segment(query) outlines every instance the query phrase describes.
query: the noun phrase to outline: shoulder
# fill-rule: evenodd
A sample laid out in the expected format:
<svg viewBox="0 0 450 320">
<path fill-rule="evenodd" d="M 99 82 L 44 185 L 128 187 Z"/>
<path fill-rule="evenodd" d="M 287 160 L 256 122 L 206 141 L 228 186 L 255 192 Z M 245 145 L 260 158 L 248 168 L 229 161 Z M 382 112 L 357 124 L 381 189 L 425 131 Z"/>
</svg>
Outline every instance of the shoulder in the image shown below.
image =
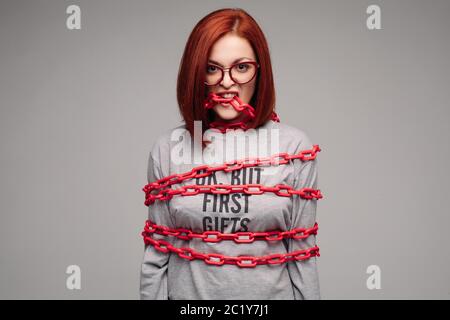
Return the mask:
<svg viewBox="0 0 450 320">
<path fill-rule="evenodd" d="M 300 151 L 306 149 L 311 149 L 313 146 L 313 142 L 308 133 L 304 130 L 288 124 L 280 122 L 273 122 L 272 128 L 279 129 L 279 136 L 280 140 L 285 141 L 290 147 L 289 149 L 296 151 Z"/>
</svg>

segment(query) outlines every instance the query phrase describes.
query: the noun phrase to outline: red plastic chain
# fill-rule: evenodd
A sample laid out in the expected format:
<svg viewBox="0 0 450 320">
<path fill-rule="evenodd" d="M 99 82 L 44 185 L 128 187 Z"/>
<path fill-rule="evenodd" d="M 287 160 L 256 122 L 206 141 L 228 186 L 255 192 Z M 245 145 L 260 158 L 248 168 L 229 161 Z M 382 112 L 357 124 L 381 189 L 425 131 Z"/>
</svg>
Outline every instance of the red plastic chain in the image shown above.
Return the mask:
<svg viewBox="0 0 450 320">
<path fill-rule="evenodd" d="M 231 98 L 224 98 L 212 92 L 208 94 L 208 95 L 204 103 L 204 108 L 208 110 L 213 108 L 216 104 L 221 103 L 229 103 L 237 112 L 242 112 L 246 115 L 245 119 L 239 122 L 231 123 L 223 121 L 215 121 L 210 124 L 211 128 L 218 130 L 223 133 L 225 133 L 227 129 L 237 129 L 248 130 L 248 122 L 255 118 L 255 109 L 250 105 L 243 102 L 237 95 Z M 278 116 L 275 112 L 272 112 L 270 120 L 277 122 L 281 122 Z"/>
<path fill-rule="evenodd" d="M 216 167 L 212 167 L 208 165 L 202 165 L 194 168 L 190 171 L 180 174 L 174 174 L 163 178 L 148 184 L 142 189 L 146 195 L 145 205 L 148 206 L 158 200 L 169 200 L 175 195 L 180 194 L 184 196 L 195 195 L 202 193 L 229 194 L 230 193 L 243 192 L 247 194 L 261 194 L 264 192 L 272 192 L 279 196 L 290 196 L 296 193 L 306 199 L 318 198 L 322 198 L 320 191 L 308 188 L 304 188 L 299 190 L 295 190 L 290 186 L 279 184 L 273 187 L 268 187 L 258 184 L 226 185 L 228 184 L 214 185 L 189 185 L 176 189 L 166 188 L 174 184 L 180 184 L 183 180 L 206 177 L 217 171 L 229 172 L 242 169 L 243 168 L 261 166 L 287 164 L 290 160 L 300 159 L 304 161 L 314 160 L 316 157 L 316 153 L 322 151 L 318 145 L 314 145 L 312 150 L 303 150 L 297 154 L 291 155 L 284 153 L 276 154 L 270 157 L 260 158 L 255 158 L 237 159 Z M 156 194 L 152 194 L 153 190 L 164 189 Z"/>
<path fill-rule="evenodd" d="M 323 197 L 320 191 L 312 188 L 304 188 L 297 190 L 294 189 L 290 186 L 282 184 L 278 184 L 273 187 L 269 187 L 259 184 L 243 184 L 239 185 L 217 184 L 210 185 L 189 185 L 183 186 L 177 189 L 172 189 L 170 188 L 159 191 L 157 195 L 149 194 L 146 200 L 145 204 L 152 204 L 157 200 L 166 201 L 171 199 L 174 195 L 193 196 L 202 193 L 222 194 L 239 193 L 243 193 L 253 195 L 259 195 L 265 192 L 272 192 L 279 196 L 288 197 L 296 194 L 305 199 L 310 199 L 315 198 L 320 199 Z"/>
<path fill-rule="evenodd" d="M 202 233 L 195 233 L 188 229 L 180 228 L 172 229 L 166 226 L 158 225 L 147 219 L 142 235 L 144 236 L 156 233 L 165 236 L 172 236 L 184 240 L 190 240 L 195 238 L 200 239 L 205 242 L 219 242 L 223 240 L 232 240 L 238 243 L 251 243 L 256 240 L 277 241 L 287 238 L 297 239 L 297 240 L 306 238 L 313 234 L 316 235 L 318 230 L 318 226 L 317 222 L 312 228 L 297 228 L 287 231 L 248 232 L 226 233 L 222 233 L 218 231 L 206 231 Z"/>
<path fill-rule="evenodd" d="M 256 240 L 277 241 L 287 238 L 302 240 L 317 234 L 318 226 L 317 222 L 312 228 L 298 228 L 287 231 L 248 232 L 222 233 L 218 231 L 206 231 L 202 233 L 195 233 L 191 230 L 183 228 L 172 229 L 166 226 L 158 225 L 147 219 L 142 235 L 145 243 L 153 245 L 156 250 L 166 253 L 173 252 L 182 258 L 189 260 L 199 259 L 208 264 L 219 266 L 225 264 L 232 264 L 241 267 L 253 267 L 264 264 L 278 264 L 287 262 L 304 260 L 314 256 L 320 256 L 318 246 L 282 254 L 274 254 L 266 256 L 245 256 L 231 257 L 215 253 L 200 253 L 188 247 L 177 248 L 167 241 L 154 239 L 151 235 L 156 234 L 166 236 L 172 236 L 182 240 L 200 239 L 205 242 L 219 242 L 223 240 L 232 240 L 237 243 L 251 243 Z M 201 193 L 223 194 L 238 193 L 244 193 L 252 195 L 259 195 L 265 192 L 272 192 L 279 196 L 289 197 L 297 194 L 304 199 L 322 199 L 322 195 L 319 189 L 305 188 L 297 190 L 288 185 L 280 184 L 270 187 L 259 184 L 228 185 L 224 184 L 202 185 L 186 185 L 174 190 L 170 187 L 175 184 L 179 184 L 185 180 L 190 179 L 207 177 L 217 171 L 230 172 L 248 167 L 281 165 L 297 159 L 304 161 L 315 160 L 317 152 L 322 151 L 318 145 L 314 145 L 311 150 L 303 150 L 297 154 L 280 153 L 268 157 L 237 159 L 215 167 L 203 165 L 194 168 L 190 171 L 180 174 L 173 174 L 148 184 L 142 189 L 146 195 L 145 205 L 149 206 L 157 200 L 164 201 L 170 200 L 174 195 L 191 196 Z M 230 128 L 248 129 L 247 123 L 255 117 L 255 111 L 253 107 L 245 103 L 237 96 L 230 98 L 223 98 L 211 92 L 204 103 L 205 109 L 212 109 L 216 103 L 230 103 L 237 111 L 243 112 L 246 116 L 243 122 L 231 123 L 216 121 L 210 124 L 211 128 L 217 129 L 224 133 Z M 278 115 L 274 111 L 271 116 L 271 121 L 280 122 Z"/>
<path fill-rule="evenodd" d="M 177 253 L 179 257 L 189 260 L 199 259 L 210 265 L 215 265 L 219 266 L 225 264 L 232 264 L 241 267 L 254 267 L 258 265 L 269 264 L 279 264 L 291 261 L 296 261 L 305 260 L 315 256 L 320 256 L 318 246 L 314 246 L 314 247 L 282 254 L 273 254 L 266 256 L 244 256 L 232 257 L 214 253 L 201 253 L 191 248 L 187 247 L 178 248 L 173 246 L 170 242 L 162 240 L 157 240 L 150 237 L 144 237 L 144 241 L 146 245 L 148 244 L 153 245 L 155 249 L 161 252 L 166 253 L 172 252 Z"/>
</svg>

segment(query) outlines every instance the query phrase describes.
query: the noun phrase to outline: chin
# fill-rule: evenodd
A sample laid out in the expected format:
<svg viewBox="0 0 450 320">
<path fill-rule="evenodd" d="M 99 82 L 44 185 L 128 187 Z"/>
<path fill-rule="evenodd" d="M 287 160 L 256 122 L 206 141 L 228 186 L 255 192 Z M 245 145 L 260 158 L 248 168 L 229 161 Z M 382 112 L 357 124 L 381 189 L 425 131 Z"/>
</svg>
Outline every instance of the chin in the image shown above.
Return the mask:
<svg viewBox="0 0 450 320">
<path fill-rule="evenodd" d="M 218 115 L 221 119 L 226 120 L 231 120 L 235 119 L 240 115 L 238 114 L 232 114 L 234 115 L 227 114 L 223 114 L 219 113 Z"/>
<path fill-rule="evenodd" d="M 217 106 L 219 107 L 215 110 L 216 113 L 221 119 L 226 120 L 232 120 L 238 117 L 240 113 L 234 110 L 222 110 L 218 109 L 221 107 Z"/>
</svg>

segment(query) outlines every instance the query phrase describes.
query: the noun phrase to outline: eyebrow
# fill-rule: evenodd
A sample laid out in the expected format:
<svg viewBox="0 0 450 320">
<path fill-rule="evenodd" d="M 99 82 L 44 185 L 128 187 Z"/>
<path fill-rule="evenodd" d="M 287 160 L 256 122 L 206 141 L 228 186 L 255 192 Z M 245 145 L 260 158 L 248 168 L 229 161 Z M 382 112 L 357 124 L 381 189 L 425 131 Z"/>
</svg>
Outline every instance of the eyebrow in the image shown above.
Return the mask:
<svg viewBox="0 0 450 320">
<path fill-rule="evenodd" d="M 247 57 L 243 57 L 238 59 L 237 59 L 233 62 L 231 63 L 233 64 L 245 59 L 252 60 L 252 59 Z M 218 65 L 222 67 L 224 67 L 224 66 L 216 61 L 209 59 L 209 62 L 211 62 Z"/>
</svg>

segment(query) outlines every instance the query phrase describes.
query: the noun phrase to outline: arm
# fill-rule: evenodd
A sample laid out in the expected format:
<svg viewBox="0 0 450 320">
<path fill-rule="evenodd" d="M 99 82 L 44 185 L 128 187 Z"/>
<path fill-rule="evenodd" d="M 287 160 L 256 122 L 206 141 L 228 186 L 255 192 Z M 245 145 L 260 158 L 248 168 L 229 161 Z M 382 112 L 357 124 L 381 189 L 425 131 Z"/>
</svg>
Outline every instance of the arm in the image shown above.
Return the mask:
<svg viewBox="0 0 450 320">
<path fill-rule="evenodd" d="M 321 300 L 318 274 L 315 256 L 305 260 L 288 262 L 288 269 L 294 292 L 294 300 Z M 316 221 L 316 217 L 317 199 L 305 199 L 295 194 L 293 198 L 293 205 L 291 229 L 298 228 L 308 228 L 313 227 Z M 307 161 L 293 160 L 299 162 L 294 165 L 295 171 L 294 183 L 293 187 L 297 190 L 305 187 L 317 189 L 318 183 L 317 154 L 316 159 Z M 314 247 L 316 244 L 316 235 L 312 235 L 302 240 L 288 239 L 288 252 Z M 306 136 L 297 151 L 312 149 L 312 144 Z"/>
<path fill-rule="evenodd" d="M 140 294 L 141 300 L 168 300 L 167 275 L 167 271 L 169 259 L 171 253 L 163 253 L 158 251 L 151 245 L 146 245 L 145 248 L 141 266 L 140 287 Z M 164 225 L 173 228 L 173 226 L 167 201 L 157 201 L 148 207 L 148 219 L 159 225 Z M 151 152 L 149 156 L 147 176 L 148 183 L 163 178 L 161 167 L 157 161 L 153 157 Z M 156 239 L 161 239 L 172 242 L 172 237 L 167 237 L 157 234 L 151 235 Z"/>
</svg>

